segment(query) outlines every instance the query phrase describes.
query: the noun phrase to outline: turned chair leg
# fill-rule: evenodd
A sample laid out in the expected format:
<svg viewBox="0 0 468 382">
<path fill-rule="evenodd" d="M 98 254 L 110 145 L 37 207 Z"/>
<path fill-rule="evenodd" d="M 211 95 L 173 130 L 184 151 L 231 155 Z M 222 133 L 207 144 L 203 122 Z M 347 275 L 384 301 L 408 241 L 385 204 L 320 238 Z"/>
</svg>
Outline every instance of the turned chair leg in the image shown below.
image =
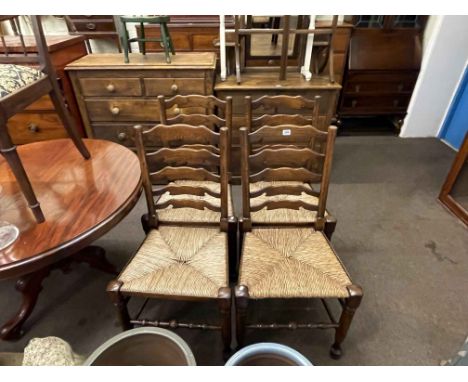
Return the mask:
<svg viewBox="0 0 468 382">
<path fill-rule="evenodd" d="M 223 343 L 223 354 L 224 358 L 229 358 L 231 351 L 231 343 L 232 339 L 231 328 L 231 305 L 232 307 L 231 289 L 228 287 L 224 287 L 219 289 L 218 294 L 218 304 L 220 313 L 221 321 L 221 331 Z"/>
<path fill-rule="evenodd" d="M 350 295 L 350 297 L 346 299 L 340 319 L 338 328 L 336 328 L 335 336 L 335 340 L 330 350 L 330 355 L 333 359 L 337 359 L 341 358 L 342 354 L 341 344 L 344 340 L 346 336 L 352 321 L 354 314 L 356 310 L 359 306 L 361 302 L 363 294 L 361 287 L 356 285 L 352 285 L 347 287 Z"/>
<path fill-rule="evenodd" d="M 6 161 L 9 165 L 13 173 L 19 184 L 20 188 L 26 199 L 29 207 L 32 211 L 37 223 L 41 223 L 45 221 L 45 218 L 28 177 L 16 149 L 16 147 L 13 143 L 8 133 L 6 121 L 2 120 L 0 122 L 0 152 L 4 157 Z"/>
<path fill-rule="evenodd" d="M 56 79 L 49 76 L 52 85 L 52 89 L 49 94 L 52 101 L 54 105 L 55 109 L 61 120 L 68 134 L 81 154 L 85 159 L 90 159 L 90 154 L 83 141 L 79 135 L 77 129 L 75 122 L 66 106 L 61 92 L 59 88 L 58 83 Z"/>
<path fill-rule="evenodd" d="M 236 333 L 237 349 L 244 347 L 245 335 L 245 331 L 247 311 L 249 296 L 247 287 L 243 285 L 235 286 L 235 296 L 236 318 Z"/>
<path fill-rule="evenodd" d="M 117 310 L 118 315 L 123 331 L 128 330 L 133 328 L 133 326 L 130 322 L 130 318 L 127 307 L 128 299 L 121 294 L 120 289 L 123 283 L 121 281 L 113 280 L 108 284 L 107 291 L 113 304 Z"/>
<path fill-rule="evenodd" d="M 228 250 L 229 256 L 229 277 L 231 282 L 236 282 L 238 274 L 238 266 L 239 262 L 238 251 L 238 226 L 236 218 L 230 217 L 228 224 L 228 238 L 229 252 Z"/>
</svg>

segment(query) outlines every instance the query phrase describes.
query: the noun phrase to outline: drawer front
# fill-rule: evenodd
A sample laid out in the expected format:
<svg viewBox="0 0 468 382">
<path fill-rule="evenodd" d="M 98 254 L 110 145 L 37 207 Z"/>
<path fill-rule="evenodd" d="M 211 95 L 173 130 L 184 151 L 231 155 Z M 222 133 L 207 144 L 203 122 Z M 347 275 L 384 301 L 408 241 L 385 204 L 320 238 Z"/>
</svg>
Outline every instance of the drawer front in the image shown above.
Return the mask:
<svg viewBox="0 0 468 382">
<path fill-rule="evenodd" d="M 410 96 L 375 96 L 369 97 L 349 96 L 345 96 L 342 102 L 342 106 L 345 111 L 373 113 L 380 113 L 396 111 L 405 111 L 409 103 Z"/>
<path fill-rule="evenodd" d="M 127 123 L 103 124 L 98 123 L 92 125 L 92 129 L 94 134 L 94 138 L 108 140 L 121 144 L 128 147 L 135 147 L 134 134 L 133 128 L 135 124 Z M 148 128 L 154 126 L 154 124 L 142 124 L 143 126 Z"/>
<path fill-rule="evenodd" d="M 150 100 L 138 99 L 122 99 L 117 98 L 113 99 L 102 100 L 94 99 L 89 99 L 85 101 L 87 107 L 89 119 L 93 122 L 120 121 L 136 122 L 143 121 L 159 121 L 160 117 L 158 101 L 155 99 Z"/>
<path fill-rule="evenodd" d="M 217 33 L 213 33 L 211 34 L 195 34 L 192 36 L 193 42 L 193 50 L 196 51 L 214 51 L 218 49 L 215 45 L 215 41 L 219 40 L 219 34 Z"/>
<path fill-rule="evenodd" d="M 142 96 L 142 91 L 140 81 L 138 78 L 80 78 L 79 80 L 83 95 L 88 97 L 97 96 Z"/>
<path fill-rule="evenodd" d="M 115 32 L 116 30 L 113 20 L 109 21 L 106 21 L 94 19 L 88 20 L 74 20 L 73 23 L 78 32 Z"/>
<path fill-rule="evenodd" d="M 156 96 L 161 95 L 170 96 L 179 94 L 183 95 L 198 94 L 206 94 L 205 89 L 205 83 L 204 79 L 198 78 L 146 78 L 144 81 L 147 96 Z"/>
<path fill-rule="evenodd" d="M 415 83 L 415 79 L 412 80 L 392 81 L 379 82 L 381 81 L 372 82 L 370 81 L 351 81 L 347 83 L 345 91 L 346 94 L 353 93 L 351 94 L 366 93 L 410 93 L 413 91 Z"/>
<path fill-rule="evenodd" d="M 23 113 L 17 114 L 8 120 L 8 129 L 12 139 L 15 144 L 24 144 L 44 140 L 64 138 L 68 137 L 66 132 L 60 119 L 56 113 L 48 112 L 44 113 Z"/>
</svg>

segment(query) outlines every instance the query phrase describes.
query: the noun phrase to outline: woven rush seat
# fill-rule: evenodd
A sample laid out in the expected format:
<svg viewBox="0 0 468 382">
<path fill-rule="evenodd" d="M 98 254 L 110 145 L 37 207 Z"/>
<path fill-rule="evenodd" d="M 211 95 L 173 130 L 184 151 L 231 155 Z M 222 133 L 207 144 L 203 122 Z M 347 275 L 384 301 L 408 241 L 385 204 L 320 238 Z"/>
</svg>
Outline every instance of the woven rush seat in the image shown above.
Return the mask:
<svg viewBox="0 0 468 382">
<path fill-rule="evenodd" d="M 316 218 L 316 212 L 300 208 L 298 210 L 288 209 L 287 208 L 270 210 L 264 208 L 264 209 L 255 212 L 251 212 L 251 217 L 252 223 L 281 223 L 288 222 L 307 223 L 314 222 Z M 262 195 L 251 199 L 251 206 L 254 207 L 266 201 L 293 200 L 301 200 L 310 204 L 318 204 L 318 198 L 314 196 L 303 193 L 300 195 L 280 195 L 270 196 Z M 250 183 L 250 192 L 254 192 L 269 186 L 284 186 L 303 185 L 310 188 L 310 185 L 305 185 L 301 182 L 285 181 L 273 181 L 269 182 L 261 181 L 260 182 Z M 325 218 L 329 215 L 327 211 L 325 213 Z"/>
<path fill-rule="evenodd" d="M 0 98 L 7 96 L 15 92 L 28 85 L 33 83 L 45 75 L 42 72 L 34 68 L 19 65 L 9 64 L 0 64 Z"/>
<path fill-rule="evenodd" d="M 348 274 L 323 233 L 309 228 L 257 228 L 245 234 L 239 278 L 239 284 L 248 287 L 250 297 L 255 299 L 266 298 L 346 298 L 350 296 L 346 287 L 352 284 Z"/>
<path fill-rule="evenodd" d="M 174 208 L 170 206 L 166 208 L 157 210 L 158 216 L 158 220 L 161 222 L 173 223 L 178 222 L 203 223 L 219 223 L 221 215 L 220 212 L 213 211 L 208 209 L 200 210 L 192 208 Z M 168 192 L 166 192 L 157 200 L 156 205 L 157 206 L 169 200 L 180 199 L 204 200 L 218 207 L 220 206 L 220 199 L 207 194 L 203 196 L 191 195 L 186 194 L 178 195 L 172 195 Z M 220 184 L 216 182 L 206 181 L 196 181 L 180 180 L 169 183 L 180 186 L 196 186 L 205 187 L 215 192 L 220 193 Z M 229 186 L 228 191 L 228 215 L 233 217 L 233 211 L 231 189 Z"/>
<path fill-rule="evenodd" d="M 151 230 L 143 243 L 133 258 L 118 277 L 118 281 L 124 282 L 120 290 L 127 294 L 182 296 L 204 298 L 218 298 L 219 288 L 228 286 L 227 260 L 227 234 L 220 231 L 218 227 L 214 228 L 160 226 L 157 230 Z"/>
</svg>

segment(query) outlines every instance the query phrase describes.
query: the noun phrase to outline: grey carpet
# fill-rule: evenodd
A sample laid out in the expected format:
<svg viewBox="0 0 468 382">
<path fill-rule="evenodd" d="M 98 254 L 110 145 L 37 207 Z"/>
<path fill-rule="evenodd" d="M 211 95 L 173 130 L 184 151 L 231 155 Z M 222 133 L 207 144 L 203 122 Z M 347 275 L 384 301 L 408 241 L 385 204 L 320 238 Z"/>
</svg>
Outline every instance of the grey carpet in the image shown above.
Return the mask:
<svg viewBox="0 0 468 382">
<path fill-rule="evenodd" d="M 332 340 L 332 331 L 251 331 L 247 333 L 248 344 L 263 341 L 279 342 L 293 347 L 304 354 L 316 365 L 437 365 L 457 352 L 468 331 L 468 250 L 467 229 L 437 201 L 437 196 L 455 155 L 453 151 L 436 139 L 402 139 L 394 137 L 339 137 L 337 143 L 328 208 L 339 220 L 333 244 L 355 282 L 362 285 L 365 295 L 344 345 L 345 354 L 339 362 L 328 358 L 328 350 Z M 106 340 L 120 331 L 114 311 L 104 291 L 110 277 L 81 265 L 67 276 L 55 271 L 46 281 L 36 309 L 26 324 L 26 335 L 17 342 L 0 342 L 0 351 L 21 351 L 31 338 L 54 335 L 67 340 L 77 353 L 88 354 Z M 97 242 L 107 250 L 110 260 L 122 267 L 144 238 L 139 219 L 146 207 L 141 199 L 136 208 L 113 230 Z M 325 315 L 319 302 L 292 301 L 252 304 L 252 318 L 291 320 L 319 319 Z M 180 330 L 178 332 L 192 347 L 198 363 L 204 365 L 222 365 L 220 335 L 215 332 Z M 199 321 L 216 317 L 216 306 L 209 304 L 155 303 L 148 308 L 153 313 L 159 313 L 161 318 L 186 317 Z M 0 282 L 0 322 L 6 321 L 17 308 L 18 301 L 12 281 Z"/>
</svg>

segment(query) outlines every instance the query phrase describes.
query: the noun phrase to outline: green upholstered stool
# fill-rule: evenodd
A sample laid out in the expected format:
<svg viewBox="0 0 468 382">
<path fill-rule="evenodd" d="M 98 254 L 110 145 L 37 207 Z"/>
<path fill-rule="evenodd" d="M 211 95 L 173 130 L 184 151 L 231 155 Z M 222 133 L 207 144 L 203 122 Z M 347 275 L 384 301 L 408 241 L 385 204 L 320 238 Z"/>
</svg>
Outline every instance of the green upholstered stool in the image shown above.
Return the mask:
<svg viewBox="0 0 468 382">
<path fill-rule="evenodd" d="M 170 20 L 170 16 L 147 16 L 143 17 L 135 16 L 121 16 L 120 18 L 122 25 L 122 34 L 121 39 L 125 57 L 125 63 L 129 63 L 129 57 L 128 53 L 131 52 L 130 42 L 139 42 L 140 51 L 144 56 L 146 53 L 146 42 L 160 42 L 165 51 L 166 62 L 171 64 L 171 59 L 170 54 L 175 55 L 173 44 L 167 24 Z M 146 38 L 145 36 L 144 23 L 149 24 L 159 24 L 160 26 L 161 38 Z M 126 26 L 128 22 L 140 24 L 140 37 L 129 38 L 128 32 Z"/>
</svg>

